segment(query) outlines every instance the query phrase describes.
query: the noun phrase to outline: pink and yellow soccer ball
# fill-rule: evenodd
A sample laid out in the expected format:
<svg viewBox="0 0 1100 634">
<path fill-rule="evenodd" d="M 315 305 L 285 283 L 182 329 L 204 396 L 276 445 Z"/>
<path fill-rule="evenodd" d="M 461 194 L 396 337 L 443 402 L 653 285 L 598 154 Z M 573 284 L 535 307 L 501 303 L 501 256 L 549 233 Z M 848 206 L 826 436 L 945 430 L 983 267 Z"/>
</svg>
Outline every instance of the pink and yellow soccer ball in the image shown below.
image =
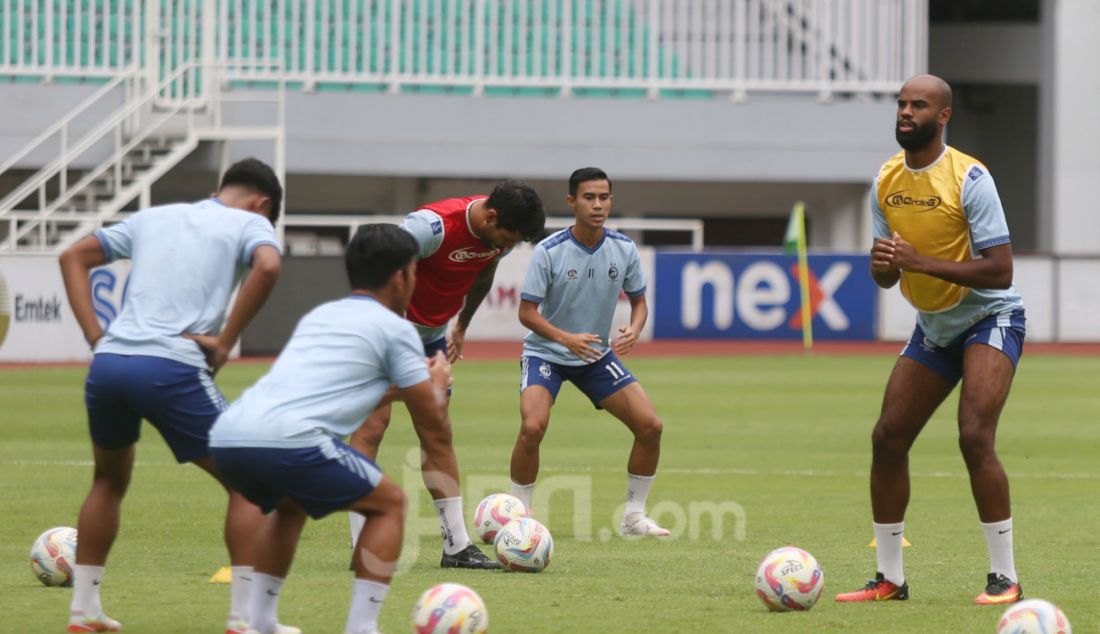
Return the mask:
<svg viewBox="0 0 1100 634">
<path fill-rule="evenodd" d="M 777 548 L 767 554 L 759 564 L 756 575 L 756 592 L 761 601 L 772 611 L 780 612 L 809 610 L 817 601 L 824 586 L 824 578 L 823 573 L 816 559 L 806 551 L 792 546 Z"/>
<path fill-rule="evenodd" d="M 32 572 L 44 585 L 52 587 L 71 587 L 73 580 L 73 567 L 75 563 L 77 540 L 77 529 L 69 527 L 55 527 L 44 532 L 37 538 L 32 546 L 29 559 Z"/>
<path fill-rule="evenodd" d="M 497 534 L 494 545 L 497 558 L 507 571 L 540 572 L 548 566 L 553 555 L 554 546 L 551 534 L 545 526 L 532 518 L 520 518 L 511 521 L 504 525 Z"/>
<path fill-rule="evenodd" d="M 998 623 L 997 634 L 1072 634 L 1072 628 L 1064 613 L 1056 606 L 1044 600 L 1038 599 L 1029 599 L 1014 604 L 1005 611 Z"/>
<path fill-rule="evenodd" d="M 475 532 L 484 543 L 489 544 L 493 543 L 500 528 L 512 520 L 528 517 L 528 511 L 522 501 L 514 496 L 503 493 L 496 493 L 488 496 L 479 503 L 474 516 Z"/>
<path fill-rule="evenodd" d="M 489 619 L 486 607 L 480 596 L 470 588 L 464 585 L 455 583 L 441 583 L 430 588 L 421 594 L 414 609 L 412 617 L 412 633 L 417 634 L 483 634 L 488 631 Z"/>
</svg>

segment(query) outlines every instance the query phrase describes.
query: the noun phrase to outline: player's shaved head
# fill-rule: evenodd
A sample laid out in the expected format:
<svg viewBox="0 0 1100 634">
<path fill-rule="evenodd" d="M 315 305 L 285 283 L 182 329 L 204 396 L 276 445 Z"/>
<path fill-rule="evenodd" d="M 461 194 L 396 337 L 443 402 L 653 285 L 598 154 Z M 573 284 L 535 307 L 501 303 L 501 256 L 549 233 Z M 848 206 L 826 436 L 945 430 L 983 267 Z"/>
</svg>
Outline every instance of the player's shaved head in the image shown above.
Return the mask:
<svg viewBox="0 0 1100 634">
<path fill-rule="evenodd" d="M 921 74 L 913 77 L 906 81 L 902 88 L 902 92 L 906 92 L 907 88 L 919 93 L 922 93 L 934 97 L 940 108 L 948 108 L 952 107 L 953 97 L 952 89 L 948 83 L 940 77 L 929 74 Z"/>
</svg>

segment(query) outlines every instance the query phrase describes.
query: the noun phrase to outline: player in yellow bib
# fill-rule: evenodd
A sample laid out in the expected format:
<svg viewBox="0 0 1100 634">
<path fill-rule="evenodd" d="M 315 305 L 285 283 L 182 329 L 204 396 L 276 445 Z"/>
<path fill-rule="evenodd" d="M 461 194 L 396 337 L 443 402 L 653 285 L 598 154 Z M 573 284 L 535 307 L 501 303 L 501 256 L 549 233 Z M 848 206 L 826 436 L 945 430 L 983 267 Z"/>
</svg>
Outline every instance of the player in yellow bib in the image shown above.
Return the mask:
<svg viewBox="0 0 1100 634">
<path fill-rule="evenodd" d="M 962 384 L 958 414 L 959 444 L 967 467 L 991 561 L 985 591 L 974 599 L 976 604 L 1006 604 L 1021 600 L 1022 592 L 1014 566 L 1008 479 L 994 449 L 998 418 L 1007 398 L 1026 334 L 1023 304 L 1012 283 L 1013 265 L 1010 238 L 999 196 L 986 167 L 975 159 L 943 143 L 943 130 L 951 116 L 951 88 L 939 77 L 921 74 L 907 81 L 899 94 L 895 135 L 903 150 L 882 165 L 872 189 L 874 244 L 871 251 L 871 275 L 880 287 L 889 288 L 900 282 L 902 295 L 918 310 L 917 325 L 894 368 L 887 385 L 880 416 L 872 435 L 871 491 L 878 570 L 875 578 L 858 591 L 837 595 L 837 602 L 907 600 L 909 592 L 902 566 L 904 515 L 909 499 L 908 451 L 925 424 L 961 379 Z"/>
</svg>

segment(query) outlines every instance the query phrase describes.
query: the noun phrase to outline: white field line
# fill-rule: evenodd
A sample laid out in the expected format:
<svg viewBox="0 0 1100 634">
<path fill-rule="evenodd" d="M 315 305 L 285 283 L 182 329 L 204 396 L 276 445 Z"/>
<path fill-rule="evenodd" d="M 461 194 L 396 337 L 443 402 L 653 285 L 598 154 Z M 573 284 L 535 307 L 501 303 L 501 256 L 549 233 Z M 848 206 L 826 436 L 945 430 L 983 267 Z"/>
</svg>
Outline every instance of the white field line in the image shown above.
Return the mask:
<svg viewBox="0 0 1100 634">
<path fill-rule="evenodd" d="M 771 477 L 780 476 L 803 477 L 850 477 L 865 478 L 869 476 L 869 471 L 791 470 L 777 469 L 767 470 L 740 468 L 659 468 L 658 474 L 712 476 L 755 476 Z M 93 466 L 93 460 L 38 460 L 0 459 L 0 466 L 75 467 L 85 468 Z M 1013 472 L 1009 470 L 1009 479 L 1020 479 L 1089 480 L 1100 479 L 1100 474 L 1083 472 L 1076 473 L 1064 472 L 1026 473 Z M 610 468 L 587 468 L 542 468 L 543 473 L 619 473 L 622 469 Z M 968 478 L 967 473 L 963 472 L 933 471 L 934 472 L 912 472 L 910 477 L 923 478 Z M 162 467 L 177 466 L 177 463 L 168 461 L 145 461 L 137 460 L 134 464 L 141 467 Z"/>
</svg>

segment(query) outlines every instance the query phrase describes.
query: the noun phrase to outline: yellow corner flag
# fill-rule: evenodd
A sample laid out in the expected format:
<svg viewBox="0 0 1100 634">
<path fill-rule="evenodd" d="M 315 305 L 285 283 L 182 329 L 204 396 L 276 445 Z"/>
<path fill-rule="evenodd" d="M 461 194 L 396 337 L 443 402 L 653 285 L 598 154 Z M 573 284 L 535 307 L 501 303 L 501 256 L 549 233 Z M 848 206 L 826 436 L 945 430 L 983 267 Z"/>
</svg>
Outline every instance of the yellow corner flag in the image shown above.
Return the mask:
<svg viewBox="0 0 1100 634">
<path fill-rule="evenodd" d="M 223 566 L 210 578 L 209 583 L 214 584 L 227 584 L 231 583 L 232 577 L 232 572 L 230 566 Z"/>
<path fill-rule="evenodd" d="M 809 352 L 813 345 L 808 262 L 804 210 L 804 204 L 801 200 L 793 206 L 784 238 L 784 250 L 787 255 L 797 254 L 798 260 L 799 282 L 801 301 L 801 318 L 804 348 Z"/>
<path fill-rule="evenodd" d="M 873 548 L 877 546 L 877 539 L 873 538 L 867 547 Z M 910 547 L 911 543 L 903 536 L 902 547 Z"/>
</svg>

